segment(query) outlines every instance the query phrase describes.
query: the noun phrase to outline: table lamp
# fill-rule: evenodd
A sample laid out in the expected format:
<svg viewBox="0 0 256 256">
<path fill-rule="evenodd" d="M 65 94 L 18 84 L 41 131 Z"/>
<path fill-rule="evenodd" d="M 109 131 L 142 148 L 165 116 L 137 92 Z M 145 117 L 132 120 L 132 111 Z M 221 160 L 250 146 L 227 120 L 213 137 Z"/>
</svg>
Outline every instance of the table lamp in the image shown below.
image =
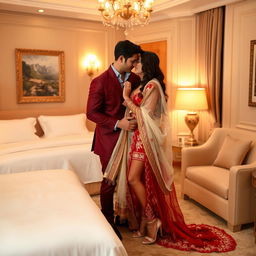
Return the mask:
<svg viewBox="0 0 256 256">
<path fill-rule="evenodd" d="M 193 132 L 199 121 L 199 115 L 194 111 L 202 110 L 206 110 L 209 108 L 208 107 L 205 88 L 178 88 L 177 91 L 176 95 L 175 108 L 178 110 L 185 110 L 190 111 L 186 114 L 185 119 L 186 125 L 187 125 L 190 131 L 190 135 L 185 141 L 185 145 L 192 145 L 190 146 L 198 145 L 198 143 L 195 138 Z"/>
</svg>

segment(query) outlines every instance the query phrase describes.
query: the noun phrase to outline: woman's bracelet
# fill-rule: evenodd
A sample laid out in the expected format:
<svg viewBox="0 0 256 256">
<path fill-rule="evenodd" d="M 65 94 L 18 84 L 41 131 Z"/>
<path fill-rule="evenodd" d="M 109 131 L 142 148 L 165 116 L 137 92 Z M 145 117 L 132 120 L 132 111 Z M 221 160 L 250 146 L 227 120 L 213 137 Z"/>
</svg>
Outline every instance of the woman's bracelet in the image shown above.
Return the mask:
<svg viewBox="0 0 256 256">
<path fill-rule="evenodd" d="M 130 98 L 129 99 L 125 99 L 126 102 L 128 107 L 130 107 L 128 108 L 134 112 L 135 112 L 136 108 L 136 107 Z"/>
</svg>

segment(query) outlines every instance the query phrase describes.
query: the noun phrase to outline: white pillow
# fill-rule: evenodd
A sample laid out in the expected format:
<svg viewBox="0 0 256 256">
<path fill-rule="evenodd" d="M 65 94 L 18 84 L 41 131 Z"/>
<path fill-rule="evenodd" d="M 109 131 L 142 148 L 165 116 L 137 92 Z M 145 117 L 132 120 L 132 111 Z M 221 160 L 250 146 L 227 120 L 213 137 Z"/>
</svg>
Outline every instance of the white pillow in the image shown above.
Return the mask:
<svg viewBox="0 0 256 256">
<path fill-rule="evenodd" d="M 46 116 L 42 115 L 38 117 L 38 120 L 44 132 L 44 137 L 48 138 L 68 135 L 83 134 L 88 133 L 88 131 L 86 127 L 86 117 L 84 113 L 80 114 L 73 115 L 57 116 Z"/>
<path fill-rule="evenodd" d="M 36 128 L 35 130 L 36 118 L 29 118 L 22 119 L 4 120 L 0 120 L 0 143 L 11 143 L 25 141 L 39 139 L 39 138 L 36 134 L 35 136 Z"/>
</svg>

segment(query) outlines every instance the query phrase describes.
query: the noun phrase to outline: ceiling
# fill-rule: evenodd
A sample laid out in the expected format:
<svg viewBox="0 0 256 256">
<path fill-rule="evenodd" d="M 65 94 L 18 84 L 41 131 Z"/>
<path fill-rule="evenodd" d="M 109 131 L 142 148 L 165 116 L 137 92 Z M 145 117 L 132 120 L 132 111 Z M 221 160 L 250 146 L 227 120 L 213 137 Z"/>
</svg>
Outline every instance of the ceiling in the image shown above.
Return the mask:
<svg viewBox="0 0 256 256">
<path fill-rule="evenodd" d="M 95 21 L 101 21 L 101 17 L 98 8 L 98 0 L 0 0 L 0 10 L 20 12 L 27 13 L 32 13 L 40 15 L 47 15 L 61 17 L 67 17 Z M 172 18 L 190 16 L 196 13 L 203 11 L 243 0 L 155 0 L 153 6 L 153 11 L 151 19 L 151 22 Z M 43 9 L 46 11 L 42 14 L 40 14 L 36 11 L 39 9 Z"/>
</svg>

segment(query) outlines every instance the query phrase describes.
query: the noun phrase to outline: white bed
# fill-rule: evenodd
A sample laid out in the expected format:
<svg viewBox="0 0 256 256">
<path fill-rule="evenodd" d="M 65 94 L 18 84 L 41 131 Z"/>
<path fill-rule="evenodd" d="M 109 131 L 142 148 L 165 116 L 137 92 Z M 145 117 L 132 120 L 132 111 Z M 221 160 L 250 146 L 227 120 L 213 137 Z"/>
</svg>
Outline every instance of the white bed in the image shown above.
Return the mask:
<svg viewBox="0 0 256 256">
<path fill-rule="evenodd" d="M 98 156 L 91 152 L 91 146 L 93 137 L 93 133 L 88 131 L 85 125 L 86 119 L 85 114 L 81 114 L 61 116 L 39 116 L 38 119 L 31 117 L 22 119 L 4 120 L 0 120 L 0 174 L 24 172 L 36 170 L 59 169 L 63 169 L 72 170 L 76 172 L 80 179 L 84 184 L 100 182 L 102 178 L 101 164 Z M 36 135 L 36 124 L 39 124 L 44 134 L 41 138 Z"/>
<path fill-rule="evenodd" d="M 83 135 L 62 136 L 51 138 L 42 138 L 34 140 L 12 143 L 0 144 L 0 174 L 38 170 L 57 169 L 63 169 L 72 170 L 76 172 L 80 179 L 84 184 L 102 181 L 101 163 L 98 156 L 91 152 L 91 146 L 93 135 L 93 133 L 87 133 Z"/>
<path fill-rule="evenodd" d="M 82 186 L 74 172 L 66 170 L 47 170 L 43 171 L 35 171 L 11 174 L 0 175 L 0 204 L 1 208 L 0 213 L 0 255 L 7 256 L 122 256 L 127 254 L 122 244 L 96 205 L 92 200 L 86 190 Z"/>
</svg>

